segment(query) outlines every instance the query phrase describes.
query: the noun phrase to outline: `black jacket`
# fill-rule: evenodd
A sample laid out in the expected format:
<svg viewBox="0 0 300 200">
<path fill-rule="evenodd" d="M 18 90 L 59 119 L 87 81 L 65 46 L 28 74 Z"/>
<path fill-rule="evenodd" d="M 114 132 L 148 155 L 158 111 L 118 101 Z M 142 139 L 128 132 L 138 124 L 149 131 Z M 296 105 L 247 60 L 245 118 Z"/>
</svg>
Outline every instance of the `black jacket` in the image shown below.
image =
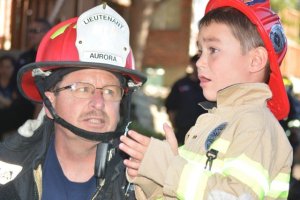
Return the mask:
<svg viewBox="0 0 300 200">
<path fill-rule="evenodd" d="M 51 137 L 53 136 L 54 130 L 53 122 L 47 118 L 45 118 L 42 124 L 34 133 L 32 137 L 24 137 L 17 133 L 11 134 L 0 143 L 0 183 L 3 183 L 3 180 L 8 179 L 13 179 L 13 180 L 1 186 L 0 189 L 0 200 L 37 200 L 41 198 L 39 193 L 41 186 L 42 181 L 37 178 L 42 175 L 42 168 Z M 135 199 L 132 185 L 129 185 L 126 180 L 125 171 L 125 167 L 123 164 L 123 155 L 117 148 L 118 141 L 115 141 L 114 144 L 116 148 L 116 153 L 109 163 L 107 168 L 105 184 L 96 196 L 95 200 L 105 199 L 120 200 L 130 200 Z M 22 170 L 17 175 L 14 179 L 15 174 L 13 167 L 6 168 L 11 170 L 4 170 L 7 163 L 14 166 L 21 166 Z"/>
</svg>

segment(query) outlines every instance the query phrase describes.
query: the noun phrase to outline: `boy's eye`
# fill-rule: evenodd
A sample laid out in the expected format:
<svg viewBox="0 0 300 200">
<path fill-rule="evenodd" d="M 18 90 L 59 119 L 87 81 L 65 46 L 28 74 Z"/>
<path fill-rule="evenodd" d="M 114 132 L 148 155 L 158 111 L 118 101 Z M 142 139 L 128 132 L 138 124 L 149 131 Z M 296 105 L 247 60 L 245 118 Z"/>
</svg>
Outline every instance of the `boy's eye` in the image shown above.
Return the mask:
<svg viewBox="0 0 300 200">
<path fill-rule="evenodd" d="M 198 52 L 198 56 L 201 57 L 203 51 L 199 49 Z"/>
<path fill-rule="evenodd" d="M 217 51 L 217 49 L 212 47 L 210 47 L 209 50 L 210 53 L 216 53 Z"/>
</svg>

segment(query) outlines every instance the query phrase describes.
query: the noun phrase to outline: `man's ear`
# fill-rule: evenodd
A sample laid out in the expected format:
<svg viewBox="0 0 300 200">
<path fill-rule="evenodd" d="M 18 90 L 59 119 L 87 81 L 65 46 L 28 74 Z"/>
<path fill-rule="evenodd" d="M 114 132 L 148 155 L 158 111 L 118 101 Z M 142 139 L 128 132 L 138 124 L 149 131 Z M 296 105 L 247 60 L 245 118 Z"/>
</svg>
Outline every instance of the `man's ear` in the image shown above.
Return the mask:
<svg viewBox="0 0 300 200">
<path fill-rule="evenodd" d="M 54 108 L 55 108 L 55 100 L 56 98 L 53 92 L 46 91 L 45 94 L 45 95 L 49 100 Z M 45 110 L 47 117 L 49 117 L 50 119 L 54 119 L 53 118 L 47 107 L 44 105 Z"/>
<path fill-rule="evenodd" d="M 268 61 L 268 53 L 266 49 L 267 48 L 262 47 L 258 47 L 254 49 L 253 49 L 251 53 L 251 62 L 249 71 L 253 73 L 258 72 L 264 69 L 265 69 L 266 65 Z"/>
</svg>

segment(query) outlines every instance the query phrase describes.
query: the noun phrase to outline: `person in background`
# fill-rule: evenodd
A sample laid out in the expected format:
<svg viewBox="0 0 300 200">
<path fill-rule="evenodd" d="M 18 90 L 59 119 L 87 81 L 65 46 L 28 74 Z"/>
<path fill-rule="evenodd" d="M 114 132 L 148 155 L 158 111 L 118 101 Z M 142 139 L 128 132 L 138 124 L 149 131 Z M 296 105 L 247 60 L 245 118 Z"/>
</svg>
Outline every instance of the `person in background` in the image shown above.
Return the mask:
<svg viewBox="0 0 300 200">
<path fill-rule="evenodd" d="M 188 132 L 183 146 L 178 149 L 176 138 L 171 128 L 165 124 L 166 141 L 149 138 L 131 130 L 126 136 L 121 136 L 120 148 L 131 157 L 123 162 L 127 167 L 128 180 L 136 184 L 136 194 L 138 199 L 181 199 L 194 200 L 211 199 L 242 200 L 265 199 L 287 199 L 289 190 L 289 184 L 293 155 L 292 148 L 278 120 L 285 118 L 289 111 L 289 103 L 279 67 L 285 55 L 287 48 L 287 41 L 278 15 L 271 10 L 269 1 L 265 0 L 242 1 L 238 0 L 210 0 L 207 5 L 204 17 L 200 20 L 198 38 L 199 59 L 196 64 L 201 86 L 205 97 L 216 104 L 207 105 L 208 113 L 201 115 L 194 126 Z"/>
<path fill-rule="evenodd" d="M 299 124 L 300 120 L 300 102 L 295 94 L 293 90 L 293 84 L 291 80 L 287 77 L 283 76 L 283 80 L 287 94 L 290 106 L 290 110 L 288 116 L 285 118 L 279 121 L 281 125 L 285 131 L 292 146 L 294 151 L 296 150 L 299 145 L 299 132 L 300 128 Z"/>
<path fill-rule="evenodd" d="M 79 16 L 62 22 L 53 27 L 44 37 L 38 49 L 36 61 L 21 68 L 18 73 L 18 86 L 21 94 L 31 101 L 43 103 L 44 107 L 36 120 L 28 120 L 16 133 L 4 138 L 0 146 L 0 199 L 29 200 L 37 199 L 50 200 L 62 199 L 67 200 L 98 200 L 102 199 L 125 200 L 135 200 L 133 186 L 126 181 L 125 167 L 122 160 L 127 156 L 118 149 L 119 136 L 127 132 L 127 128 L 130 122 L 130 109 L 132 93 L 141 87 L 147 78 L 140 72 L 135 70 L 134 59 L 129 42 L 129 28 L 125 20 L 114 10 L 104 3 L 88 10 Z"/>
<path fill-rule="evenodd" d="M 4 134 L 17 129 L 20 126 L 30 117 L 31 117 L 33 113 L 29 111 L 33 109 L 33 108 L 29 102 L 24 100 L 19 93 L 18 90 L 15 77 L 14 78 L 14 73 L 16 69 L 16 61 L 14 57 L 10 55 L 4 55 L 0 57 L 0 123 L 0 131 L 1 139 Z"/>
<path fill-rule="evenodd" d="M 300 106 L 300 102 L 294 92 L 294 86 L 292 81 L 287 76 L 283 76 L 283 80 L 288 97 L 290 106 L 290 111 L 288 115 L 285 119 L 279 121 L 285 131 L 293 149 L 293 162 L 291 171 L 291 175 L 289 193 L 288 200 L 296 200 L 300 199 L 300 189 L 299 191 L 300 185 L 300 150 L 299 146 L 300 138 L 300 124 L 299 126 L 300 118 L 300 114 L 299 110 Z"/>
<path fill-rule="evenodd" d="M 0 128 L 1 139 L 3 135 L 3 134 L 11 130 L 16 129 L 16 126 L 21 125 L 20 123 L 15 124 L 18 118 L 11 120 L 5 120 L 9 117 L 7 116 L 10 115 L 14 117 L 18 117 L 17 116 L 16 110 L 13 109 L 15 105 L 14 104 L 18 97 L 16 82 L 13 76 L 14 72 L 16 69 L 16 62 L 15 58 L 9 55 L 4 55 L 0 57 L 0 119 L 1 123 Z"/>
<path fill-rule="evenodd" d="M 27 30 L 27 35 L 28 47 L 26 51 L 20 54 L 19 58 L 18 59 L 18 65 L 16 71 L 15 76 L 20 68 L 25 65 L 34 62 L 36 58 L 37 49 L 39 45 L 41 40 L 43 37 L 51 27 L 51 24 L 46 20 L 48 19 L 41 18 L 37 18 L 29 24 L 29 26 Z M 28 117 L 30 118 L 28 119 L 35 118 L 36 118 L 42 107 L 41 104 L 37 104 L 33 103 L 33 105 L 26 103 L 28 105 L 27 110 L 34 109 L 31 111 L 32 115 Z M 24 101 L 26 101 L 25 98 Z"/>
<path fill-rule="evenodd" d="M 203 96 L 203 92 L 200 86 L 200 82 L 197 75 L 196 63 L 199 58 L 198 54 L 190 57 L 190 66 L 191 71 L 190 71 L 182 78 L 176 81 L 172 87 L 170 94 L 166 97 L 165 104 L 167 111 L 168 115 L 174 129 L 177 140 L 179 144 L 183 144 L 185 136 L 188 131 L 195 123 L 198 117 L 202 114 L 207 112 L 198 103 L 206 101 L 205 97 Z"/>
<path fill-rule="evenodd" d="M 14 58 L 14 57 L 8 55 L 4 55 L 0 57 L 0 109 L 7 108 L 11 106 L 13 101 L 17 98 L 17 91 L 16 82 L 17 81 L 13 80 L 13 76 L 16 66 L 16 62 Z"/>
<path fill-rule="evenodd" d="M 51 25 L 47 20 L 42 18 L 38 18 L 30 23 L 28 28 L 27 30 L 27 34 L 28 48 L 25 52 L 21 53 L 18 59 L 18 66 L 19 68 L 29 63 L 31 63 L 35 61 L 36 57 L 37 49 L 43 37 L 51 27 Z"/>
</svg>

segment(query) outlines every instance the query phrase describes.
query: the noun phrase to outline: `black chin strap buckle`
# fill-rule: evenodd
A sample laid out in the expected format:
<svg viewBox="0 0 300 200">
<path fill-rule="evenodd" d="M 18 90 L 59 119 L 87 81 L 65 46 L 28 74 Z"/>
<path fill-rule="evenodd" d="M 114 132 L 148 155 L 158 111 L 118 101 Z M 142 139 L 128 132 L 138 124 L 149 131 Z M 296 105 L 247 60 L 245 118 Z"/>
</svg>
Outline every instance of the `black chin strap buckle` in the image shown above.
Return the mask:
<svg viewBox="0 0 300 200">
<path fill-rule="evenodd" d="M 124 133 L 124 134 L 126 137 L 129 130 L 129 126 L 132 122 L 133 121 L 129 121 L 125 128 Z"/>
<path fill-rule="evenodd" d="M 112 151 L 111 144 L 102 142 L 97 145 L 96 155 L 95 166 L 94 176 L 95 175 L 97 183 L 97 187 L 102 187 L 105 183 L 105 177 L 106 173 L 107 163 L 112 157 Z"/>
</svg>

